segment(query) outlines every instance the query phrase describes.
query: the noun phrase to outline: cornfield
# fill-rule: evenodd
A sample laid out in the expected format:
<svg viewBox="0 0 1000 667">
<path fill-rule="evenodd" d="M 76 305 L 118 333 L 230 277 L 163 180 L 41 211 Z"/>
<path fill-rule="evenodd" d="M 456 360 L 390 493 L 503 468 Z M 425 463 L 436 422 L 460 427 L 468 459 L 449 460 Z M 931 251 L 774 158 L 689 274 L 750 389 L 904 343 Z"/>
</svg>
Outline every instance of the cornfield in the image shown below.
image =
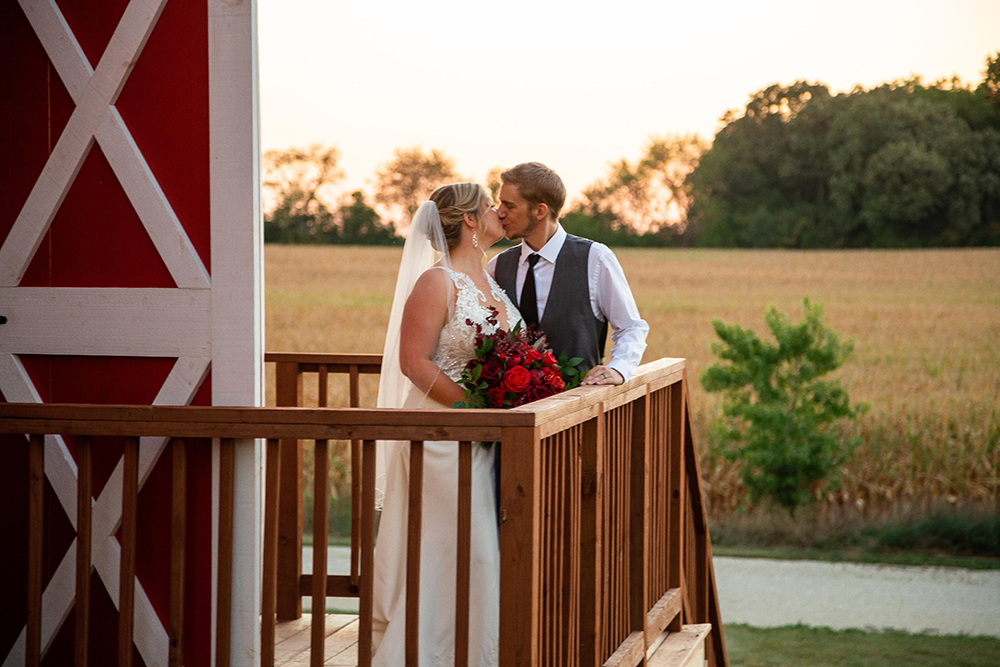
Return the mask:
<svg viewBox="0 0 1000 667">
<path fill-rule="evenodd" d="M 721 457 L 710 447 L 709 434 L 722 400 L 704 392 L 696 378 L 715 360 L 709 348 L 715 336 L 711 323 L 715 318 L 766 332 L 762 316 L 770 304 L 799 320 L 803 296 L 825 306 L 825 320 L 836 331 L 855 340 L 855 353 L 837 374 L 854 402 L 865 401 L 872 407 L 855 425 L 845 427 L 845 436 L 860 435 L 863 443 L 842 471 L 842 484 L 819 497 L 822 511 L 869 518 L 925 511 L 940 504 L 989 510 L 1000 508 L 1000 250 L 794 251 L 622 249 L 617 251 L 642 313 L 651 328 L 644 360 L 679 356 L 687 359 L 695 439 L 701 451 L 703 481 L 713 516 L 732 512 L 745 497 L 736 464 Z M 381 353 L 400 252 L 399 248 L 267 246 L 265 252 L 266 292 L 266 349 L 272 351 Z M 375 378 L 363 378 L 362 403 L 373 406 L 378 384 Z M 343 461 L 333 461 L 343 478 L 348 474 Z M 273 405 L 273 381 L 268 378 L 268 402 Z"/>
</svg>

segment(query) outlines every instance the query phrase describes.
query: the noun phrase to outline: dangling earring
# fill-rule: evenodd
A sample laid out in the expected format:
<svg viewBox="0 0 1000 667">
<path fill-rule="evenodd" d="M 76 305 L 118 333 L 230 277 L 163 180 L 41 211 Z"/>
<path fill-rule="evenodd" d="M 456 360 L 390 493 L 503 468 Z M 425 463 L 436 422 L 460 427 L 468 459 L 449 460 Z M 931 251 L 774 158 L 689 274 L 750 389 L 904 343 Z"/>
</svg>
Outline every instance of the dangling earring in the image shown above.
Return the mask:
<svg viewBox="0 0 1000 667">
<path fill-rule="evenodd" d="M 478 248 L 478 239 L 477 232 L 473 232 L 473 245 Z"/>
</svg>

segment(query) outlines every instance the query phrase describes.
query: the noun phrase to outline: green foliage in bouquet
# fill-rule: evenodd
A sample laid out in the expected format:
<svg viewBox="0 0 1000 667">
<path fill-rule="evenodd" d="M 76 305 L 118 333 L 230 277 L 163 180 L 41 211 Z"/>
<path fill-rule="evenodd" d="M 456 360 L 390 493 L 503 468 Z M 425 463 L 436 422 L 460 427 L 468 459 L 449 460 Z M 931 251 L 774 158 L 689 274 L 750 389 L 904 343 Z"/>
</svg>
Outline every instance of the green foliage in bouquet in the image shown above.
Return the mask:
<svg viewBox="0 0 1000 667">
<path fill-rule="evenodd" d="M 815 499 L 824 486 L 837 486 L 839 467 L 848 459 L 857 441 L 842 439 L 834 424 L 843 419 L 853 420 L 867 409 L 867 404 L 851 406 L 847 392 L 837 381 L 820 379 L 843 364 L 853 351 L 853 342 L 842 342 L 839 335 L 821 321 L 822 306 L 805 299 L 803 322 L 793 323 L 773 306 L 766 311 L 765 321 L 776 342 L 761 340 L 754 331 L 717 320 L 712 324 L 722 343 L 712 343 L 712 350 L 721 360 L 706 370 L 699 379 L 707 392 L 723 392 L 723 414 L 713 434 L 727 459 L 742 460 L 741 476 L 753 502 L 767 497 L 794 514 L 796 508 Z"/>
</svg>

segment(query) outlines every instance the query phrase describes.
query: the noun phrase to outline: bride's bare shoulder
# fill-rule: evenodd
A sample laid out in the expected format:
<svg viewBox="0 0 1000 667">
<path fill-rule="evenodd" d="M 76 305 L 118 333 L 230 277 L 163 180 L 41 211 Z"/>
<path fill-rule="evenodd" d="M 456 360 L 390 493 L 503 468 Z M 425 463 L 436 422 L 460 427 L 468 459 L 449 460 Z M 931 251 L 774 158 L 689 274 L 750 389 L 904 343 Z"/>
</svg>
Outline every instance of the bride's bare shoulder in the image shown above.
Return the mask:
<svg viewBox="0 0 1000 667">
<path fill-rule="evenodd" d="M 410 296 L 411 299 L 423 300 L 447 294 L 450 290 L 451 279 L 446 270 L 442 270 L 441 267 L 433 267 L 421 274 L 415 283 Z"/>
</svg>

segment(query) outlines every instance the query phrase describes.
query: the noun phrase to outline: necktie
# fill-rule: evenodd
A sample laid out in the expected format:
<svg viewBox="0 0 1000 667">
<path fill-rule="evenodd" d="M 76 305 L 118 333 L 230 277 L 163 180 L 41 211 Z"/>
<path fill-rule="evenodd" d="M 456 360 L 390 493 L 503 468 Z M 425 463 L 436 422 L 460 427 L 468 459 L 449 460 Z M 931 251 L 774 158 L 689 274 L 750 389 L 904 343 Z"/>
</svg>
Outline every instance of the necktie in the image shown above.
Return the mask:
<svg viewBox="0 0 1000 667">
<path fill-rule="evenodd" d="M 537 326 L 539 322 L 534 271 L 534 268 L 541 256 L 536 253 L 532 253 L 528 258 L 528 269 L 521 294 L 519 308 L 526 326 L 534 325 Z"/>
</svg>

